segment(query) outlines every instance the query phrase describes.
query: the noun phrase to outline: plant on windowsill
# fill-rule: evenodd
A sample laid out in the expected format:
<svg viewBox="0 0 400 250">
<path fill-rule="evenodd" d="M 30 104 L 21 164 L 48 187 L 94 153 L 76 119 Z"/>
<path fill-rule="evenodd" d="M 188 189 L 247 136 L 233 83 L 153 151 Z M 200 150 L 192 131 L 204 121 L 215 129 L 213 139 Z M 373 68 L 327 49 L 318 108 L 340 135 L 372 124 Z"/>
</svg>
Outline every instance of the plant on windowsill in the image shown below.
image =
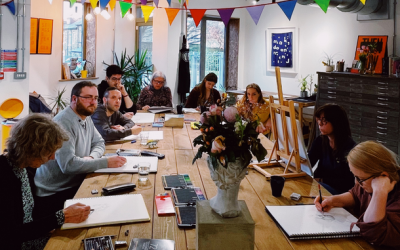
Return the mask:
<svg viewBox="0 0 400 250">
<path fill-rule="evenodd" d="M 57 92 L 56 96 L 52 97 L 50 97 L 51 102 L 50 105 L 53 105 L 51 110 L 54 115 L 57 115 L 59 112 L 60 111 L 67 107 L 69 104 L 67 99 L 63 98 L 63 95 L 66 91 L 66 87 L 64 87 L 63 90 L 57 90 Z"/>
<path fill-rule="evenodd" d="M 116 64 L 125 72 L 122 78 L 122 83 L 123 83 L 128 94 L 134 103 L 136 103 L 140 94 L 141 90 L 145 87 L 150 83 L 150 78 L 152 71 L 153 64 L 147 65 L 146 59 L 147 49 L 141 53 L 137 49 L 135 56 L 130 56 L 126 54 L 126 48 L 121 54 L 120 60 L 115 52 L 114 54 Z M 109 66 L 109 64 L 106 64 L 103 60 L 103 64 Z"/>
</svg>

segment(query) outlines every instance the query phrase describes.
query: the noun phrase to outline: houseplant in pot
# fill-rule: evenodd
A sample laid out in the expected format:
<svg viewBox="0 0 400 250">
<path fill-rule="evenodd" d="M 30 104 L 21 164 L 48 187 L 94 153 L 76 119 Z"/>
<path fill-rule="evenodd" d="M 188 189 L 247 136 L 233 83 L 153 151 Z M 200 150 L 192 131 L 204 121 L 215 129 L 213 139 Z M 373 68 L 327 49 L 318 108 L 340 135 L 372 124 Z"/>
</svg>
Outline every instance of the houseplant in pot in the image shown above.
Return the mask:
<svg viewBox="0 0 400 250">
<path fill-rule="evenodd" d="M 300 97 L 308 97 L 308 91 L 307 93 L 308 85 L 307 79 L 310 75 L 305 76 L 307 77 L 302 78 L 301 76 L 299 80 L 298 80 L 300 84 L 299 84 L 301 92 L 300 90 Z M 310 94 L 311 92 L 311 85 L 310 87 Z"/>
<path fill-rule="evenodd" d="M 334 70 L 333 59 L 335 55 L 334 53 L 334 55 L 330 55 L 324 52 L 325 53 L 324 60 L 323 62 L 322 60 L 323 66 L 324 64 L 326 68 L 326 72 L 332 72 Z"/>
<path fill-rule="evenodd" d="M 223 99 L 219 106 L 213 104 L 208 111 L 201 114 L 201 125 L 198 125 L 202 134 L 197 137 L 193 140 L 194 146 L 201 145 L 193 160 L 193 164 L 196 160 L 201 158 L 203 153 L 208 154 L 207 163 L 212 178 L 218 189 L 217 195 L 210 199 L 210 206 L 215 212 L 223 217 L 238 217 L 241 211 L 238 201 L 238 194 L 241 180 L 245 177 L 247 167 L 254 154 L 259 162 L 265 158 L 267 152 L 257 137 L 262 128 L 263 124 L 257 120 L 252 122 L 241 117 L 234 106 L 225 108 L 226 94 L 221 98 Z"/>
</svg>

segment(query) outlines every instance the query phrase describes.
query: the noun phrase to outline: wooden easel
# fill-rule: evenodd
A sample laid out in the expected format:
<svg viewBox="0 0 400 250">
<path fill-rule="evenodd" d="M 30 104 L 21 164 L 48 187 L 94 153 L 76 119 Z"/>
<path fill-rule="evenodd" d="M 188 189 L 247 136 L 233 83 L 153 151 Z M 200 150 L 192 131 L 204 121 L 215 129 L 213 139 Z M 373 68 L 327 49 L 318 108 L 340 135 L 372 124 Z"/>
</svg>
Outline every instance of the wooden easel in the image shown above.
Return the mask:
<svg viewBox="0 0 400 250">
<path fill-rule="evenodd" d="M 280 68 L 276 67 L 275 69 L 277 82 L 279 104 L 274 103 L 273 95 L 269 97 L 270 109 L 272 128 L 272 132 L 275 139 L 274 145 L 272 149 L 271 155 L 266 163 L 252 163 L 248 167 L 253 168 L 262 174 L 268 179 L 273 175 L 284 176 L 282 177 L 289 178 L 307 176 L 307 174 L 301 170 L 301 163 L 307 162 L 307 159 L 302 159 L 299 154 L 298 135 L 295 107 L 293 101 L 285 101 L 283 97 L 281 81 Z M 279 149 L 277 122 L 277 118 L 276 114 L 280 114 L 282 124 L 283 138 L 284 139 L 283 146 L 283 150 Z M 292 126 L 291 128 L 292 132 L 293 148 L 290 153 L 289 146 L 289 136 L 286 119 L 286 112 L 288 112 Z M 284 171 L 283 174 L 271 174 L 262 168 L 270 168 L 272 167 L 284 167 Z M 281 157 L 289 160 L 286 165 L 280 162 Z M 277 159 L 273 161 L 271 159 L 275 151 Z M 294 162 L 295 168 L 289 163 Z"/>
</svg>

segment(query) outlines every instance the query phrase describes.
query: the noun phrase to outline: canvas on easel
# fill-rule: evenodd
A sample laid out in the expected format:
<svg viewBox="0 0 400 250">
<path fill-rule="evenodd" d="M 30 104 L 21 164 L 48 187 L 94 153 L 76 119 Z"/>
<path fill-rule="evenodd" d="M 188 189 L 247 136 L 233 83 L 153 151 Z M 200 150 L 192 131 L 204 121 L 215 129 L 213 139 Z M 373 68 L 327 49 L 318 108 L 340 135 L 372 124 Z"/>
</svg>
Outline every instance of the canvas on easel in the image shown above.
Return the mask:
<svg viewBox="0 0 400 250">
<path fill-rule="evenodd" d="M 300 126 L 300 122 L 296 120 L 296 113 L 293 101 L 287 101 L 283 99 L 280 72 L 280 67 L 275 68 L 276 73 L 278 92 L 279 103 L 274 103 L 274 96 L 269 96 L 271 120 L 273 137 L 276 138 L 270 156 L 274 155 L 275 152 L 277 160 L 271 161 L 272 157 L 270 157 L 266 163 L 253 163 L 248 166 L 253 168 L 262 174 L 268 179 L 273 175 L 262 168 L 278 167 L 284 167 L 284 172 L 281 174 L 273 174 L 287 178 L 300 177 L 308 175 L 312 176 L 312 170 L 307 155 Z M 288 112 L 289 117 L 285 116 Z"/>
</svg>

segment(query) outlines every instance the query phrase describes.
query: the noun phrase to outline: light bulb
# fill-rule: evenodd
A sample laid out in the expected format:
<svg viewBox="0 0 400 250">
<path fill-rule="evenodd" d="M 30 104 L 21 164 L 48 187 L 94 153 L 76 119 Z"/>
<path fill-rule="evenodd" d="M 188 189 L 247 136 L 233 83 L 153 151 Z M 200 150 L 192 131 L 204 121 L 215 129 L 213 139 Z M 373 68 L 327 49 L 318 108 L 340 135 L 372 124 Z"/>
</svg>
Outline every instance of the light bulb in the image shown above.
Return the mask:
<svg viewBox="0 0 400 250">
<path fill-rule="evenodd" d="M 96 16 L 97 15 L 100 14 L 101 10 L 100 11 L 100 7 L 96 7 L 93 12 Z"/>
<path fill-rule="evenodd" d="M 135 20 L 134 19 L 134 15 L 131 13 L 130 12 L 127 16 L 127 18 L 131 21 Z"/>
<path fill-rule="evenodd" d="M 110 19 L 111 16 L 110 15 L 107 10 L 103 10 L 101 13 L 101 14 L 106 20 Z"/>
<path fill-rule="evenodd" d="M 52 1 L 54 0 L 49 0 L 49 3 L 52 4 Z"/>
<path fill-rule="evenodd" d="M 85 17 L 86 20 L 89 21 L 93 19 L 93 15 L 90 13 L 88 13 Z"/>
</svg>

